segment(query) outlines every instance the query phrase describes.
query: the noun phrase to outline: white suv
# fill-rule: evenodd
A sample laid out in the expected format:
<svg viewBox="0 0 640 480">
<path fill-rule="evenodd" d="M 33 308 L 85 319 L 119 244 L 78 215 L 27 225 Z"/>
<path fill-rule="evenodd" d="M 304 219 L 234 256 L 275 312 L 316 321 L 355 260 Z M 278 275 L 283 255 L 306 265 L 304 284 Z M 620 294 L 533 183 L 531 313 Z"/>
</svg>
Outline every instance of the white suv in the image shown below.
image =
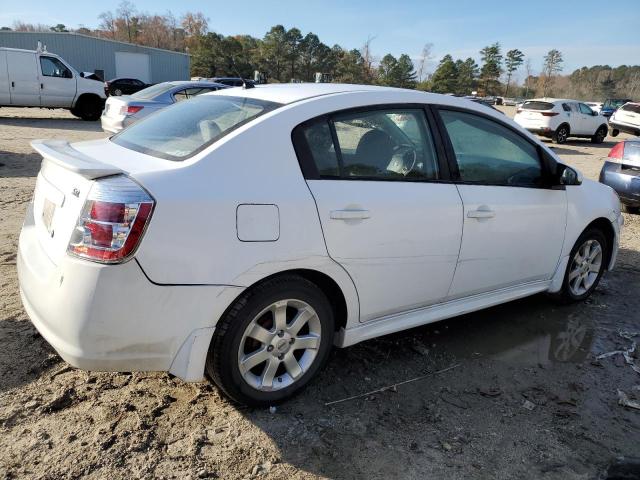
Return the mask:
<svg viewBox="0 0 640 480">
<path fill-rule="evenodd" d="M 621 131 L 633 135 L 640 136 L 640 103 L 634 102 L 628 102 L 616 110 L 609 119 L 609 126 L 612 136 L 617 136 Z"/>
<path fill-rule="evenodd" d="M 23 306 L 38 330 L 70 364 L 90 370 L 163 370 L 189 381 L 200 381 L 206 372 L 231 398 L 247 404 L 268 405 L 289 397 L 305 385 L 324 364 L 332 346 L 346 347 L 365 340 L 541 292 L 550 292 L 568 301 L 581 301 L 592 293 L 604 272 L 614 266 L 622 217 L 618 197 L 610 187 L 588 180 L 561 162 L 548 147 L 500 113 L 460 98 L 392 88 L 331 84 L 285 84 L 221 90 L 170 106 L 136 123 L 109 139 L 69 144 L 59 139 L 32 143 L 44 159 L 20 237 L 17 263 Z"/>
<path fill-rule="evenodd" d="M 102 82 L 84 77 L 59 56 L 45 51 L 37 50 L 33 51 L 9 48 L 0 48 L 0 107 L 5 106 L 50 108 L 66 108 L 74 115 L 85 120 L 99 120 L 106 97 Z"/>
<path fill-rule="evenodd" d="M 590 138 L 593 143 L 602 143 L 607 136 L 608 128 L 607 120 L 585 104 L 574 100 L 542 98 L 525 101 L 522 106 L 518 109 L 514 119 L 517 123 L 529 131 L 551 139 L 558 144 L 565 143 L 569 137 Z"/>
</svg>

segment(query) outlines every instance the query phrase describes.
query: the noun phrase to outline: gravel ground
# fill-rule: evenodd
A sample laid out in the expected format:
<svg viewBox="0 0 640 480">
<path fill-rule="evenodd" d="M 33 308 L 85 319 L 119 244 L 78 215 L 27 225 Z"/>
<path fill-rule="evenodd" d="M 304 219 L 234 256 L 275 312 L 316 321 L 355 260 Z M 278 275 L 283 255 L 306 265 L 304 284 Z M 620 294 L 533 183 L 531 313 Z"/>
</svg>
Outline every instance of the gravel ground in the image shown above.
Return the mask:
<svg viewBox="0 0 640 480">
<path fill-rule="evenodd" d="M 415 478 L 578 479 L 597 478 L 614 457 L 640 454 L 640 411 L 619 406 L 617 390 L 640 399 L 640 377 L 617 355 L 597 361 L 597 354 L 629 347 L 633 339 L 620 336 L 619 331 L 640 332 L 640 217 L 627 215 L 617 270 L 606 275 L 596 293 L 585 303 L 560 307 L 541 295 L 334 351 L 328 367 L 302 395 L 272 411 L 239 408 L 226 401 L 210 383 L 186 384 L 164 373 L 97 373 L 75 370 L 63 362 L 31 325 L 19 300 L 15 262 L 19 230 L 41 161 L 27 143 L 34 138 L 94 139 L 104 136 L 97 123 L 78 121 L 66 112 L 0 108 L 0 478 L 335 478 Z M 595 179 L 613 139 L 601 146 L 575 140 L 555 149 L 564 159 Z M 331 406 L 326 403 L 423 376 L 420 380 Z M 432 373 L 453 366 L 444 373 Z"/>
</svg>

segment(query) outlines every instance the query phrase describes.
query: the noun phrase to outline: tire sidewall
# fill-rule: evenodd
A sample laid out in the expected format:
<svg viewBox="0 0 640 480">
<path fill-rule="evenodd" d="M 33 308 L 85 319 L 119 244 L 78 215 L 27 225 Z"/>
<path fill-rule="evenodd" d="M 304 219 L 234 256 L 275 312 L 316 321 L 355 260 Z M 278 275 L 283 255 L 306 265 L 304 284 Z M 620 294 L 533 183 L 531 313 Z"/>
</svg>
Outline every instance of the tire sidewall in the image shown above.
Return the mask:
<svg viewBox="0 0 640 480">
<path fill-rule="evenodd" d="M 320 290 L 299 282 L 287 282 L 287 286 L 280 284 L 276 287 L 263 290 L 249 297 L 246 303 L 236 313 L 232 323 L 222 338 L 217 336 L 212 344 L 212 349 L 220 349 L 219 362 L 224 364 L 216 365 L 222 383 L 221 387 L 233 398 L 252 406 L 272 405 L 286 400 L 301 390 L 311 380 L 326 361 L 332 347 L 334 331 L 334 320 L 332 310 L 326 297 Z M 320 321 L 322 330 L 320 345 L 318 352 L 311 367 L 305 372 L 301 378 L 288 387 L 270 392 L 266 392 L 254 389 L 243 378 L 238 365 L 238 353 L 244 332 L 251 321 L 265 308 L 277 301 L 283 299 L 294 299 L 304 301 L 314 309 Z M 210 348 L 209 356 L 213 353 Z"/>
<path fill-rule="evenodd" d="M 562 292 L 564 297 L 569 300 L 574 302 L 581 301 L 589 297 L 597 287 L 605 271 L 607 266 L 609 246 L 605 236 L 599 229 L 589 229 L 582 233 L 576 242 L 570 253 L 564 278 Z M 570 288 L 568 279 L 576 252 L 588 240 L 595 240 L 599 242 L 603 251 L 603 256 L 602 265 L 597 277 L 592 286 L 583 294 L 578 296 L 572 293 Z"/>
<path fill-rule="evenodd" d="M 553 141 L 554 140 L 557 144 L 562 144 L 566 143 L 567 140 L 569 135 L 569 129 L 566 124 L 564 124 L 557 128 Z M 564 129 L 566 133 L 563 138 L 562 136 L 561 138 L 558 134 Z"/>
</svg>

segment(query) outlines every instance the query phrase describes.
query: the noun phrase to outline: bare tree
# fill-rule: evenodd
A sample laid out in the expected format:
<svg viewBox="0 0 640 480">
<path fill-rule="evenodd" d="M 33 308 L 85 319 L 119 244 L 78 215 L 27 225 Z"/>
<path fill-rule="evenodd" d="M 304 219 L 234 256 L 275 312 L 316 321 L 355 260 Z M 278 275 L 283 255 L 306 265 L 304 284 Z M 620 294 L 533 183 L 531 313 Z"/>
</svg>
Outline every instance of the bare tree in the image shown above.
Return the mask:
<svg viewBox="0 0 640 480">
<path fill-rule="evenodd" d="M 547 93 L 553 82 L 553 77 L 562 70 L 561 64 L 563 61 L 562 55 L 560 51 L 556 49 L 551 49 L 544 58 L 543 71 L 540 80 L 543 93 L 543 97 L 546 97 Z"/>
<path fill-rule="evenodd" d="M 133 25 L 138 22 L 134 17 L 136 10 L 135 5 L 128 0 L 123 0 L 119 5 L 117 12 L 118 16 L 124 23 L 126 30 L 129 43 L 133 41 Z"/>
<path fill-rule="evenodd" d="M 363 46 L 360 51 L 363 61 L 363 77 L 366 83 L 372 83 L 374 79 L 374 73 L 373 64 L 375 59 L 371 51 L 371 42 L 377 37 L 369 35 Z"/>
<path fill-rule="evenodd" d="M 426 72 L 425 70 L 427 62 L 433 58 L 432 52 L 433 50 L 433 43 L 426 43 L 423 47 L 421 54 L 418 61 L 417 76 L 417 81 L 422 82 Z"/>
<path fill-rule="evenodd" d="M 532 65 L 530 57 L 529 59 L 528 57 L 525 63 L 525 98 L 528 98 L 530 87 L 530 80 L 533 73 Z"/>
<path fill-rule="evenodd" d="M 108 36 L 112 39 L 116 39 L 116 25 L 114 16 L 112 12 L 108 11 L 100 14 L 98 17 L 100 21 L 99 26 L 100 29 L 107 33 Z"/>
</svg>

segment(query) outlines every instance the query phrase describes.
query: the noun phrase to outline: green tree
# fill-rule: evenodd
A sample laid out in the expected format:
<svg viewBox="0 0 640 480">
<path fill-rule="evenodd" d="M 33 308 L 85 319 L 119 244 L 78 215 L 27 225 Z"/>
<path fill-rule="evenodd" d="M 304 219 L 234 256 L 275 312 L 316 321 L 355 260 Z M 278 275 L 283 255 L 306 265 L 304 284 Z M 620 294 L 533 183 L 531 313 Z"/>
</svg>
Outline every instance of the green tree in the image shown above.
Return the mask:
<svg viewBox="0 0 640 480">
<path fill-rule="evenodd" d="M 50 30 L 54 32 L 67 32 L 69 31 L 64 24 L 58 24 L 56 25 L 51 27 Z"/>
<path fill-rule="evenodd" d="M 438 93 L 453 93 L 456 91 L 458 82 L 458 70 L 452 56 L 448 54 L 442 58 L 431 79 L 431 91 Z"/>
<path fill-rule="evenodd" d="M 296 65 L 299 61 L 300 45 L 303 39 L 302 35 L 299 29 L 294 27 L 288 30 L 285 35 L 286 43 L 286 56 L 290 69 L 290 77 L 288 80 L 296 79 Z"/>
<path fill-rule="evenodd" d="M 505 67 L 507 74 L 507 79 L 504 96 L 508 96 L 508 93 L 511 79 L 514 72 L 523 64 L 524 60 L 524 53 L 517 49 L 513 49 L 506 52 Z"/>
<path fill-rule="evenodd" d="M 502 72 L 502 57 L 500 44 L 497 42 L 488 46 L 487 46 L 480 51 L 481 57 L 483 64 L 481 70 L 481 78 L 483 82 L 485 92 L 485 95 L 496 93 L 499 82 L 498 80 Z"/>
<path fill-rule="evenodd" d="M 398 61 L 392 54 L 387 54 L 381 59 L 378 69 L 378 83 L 382 85 L 389 86 L 395 86 L 399 80 L 398 69 Z"/>
<path fill-rule="evenodd" d="M 616 92 L 616 81 L 610 76 L 607 77 L 598 83 L 598 92 L 603 99 L 610 98 L 614 97 Z"/>
<path fill-rule="evenodd" d="M 276 25 L 269 30 L 263 39 L 260 51 L 260 55 L 262 70 L 266 70 L 270 78 L 273 78 L 279 81 L 283 81 L 283 77 L 284 69 L 287 63 L 288 57 L 288 45 L 287 32 L 282 25 Z"/>
<path fill-rule="evenodd" d="M 460 60 L 456 61 L 457 79 L 457 83 L 455 93 L 462 95 L 469 95 L 475 88 L 477 79 L 479 72 L 479 68 L 474 59 L 469 57 L 464 61 Z"/>
<path fill-rule="evenodd" d="M 416 88 L 417 80 L 417 75 L 411 58 L 406 54 L 401 54 L 397 61 L 396 70 L 396 82 L 394 86 L 402 88 L 412 89 Z"/>
</svg>

